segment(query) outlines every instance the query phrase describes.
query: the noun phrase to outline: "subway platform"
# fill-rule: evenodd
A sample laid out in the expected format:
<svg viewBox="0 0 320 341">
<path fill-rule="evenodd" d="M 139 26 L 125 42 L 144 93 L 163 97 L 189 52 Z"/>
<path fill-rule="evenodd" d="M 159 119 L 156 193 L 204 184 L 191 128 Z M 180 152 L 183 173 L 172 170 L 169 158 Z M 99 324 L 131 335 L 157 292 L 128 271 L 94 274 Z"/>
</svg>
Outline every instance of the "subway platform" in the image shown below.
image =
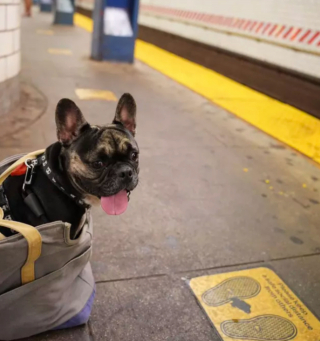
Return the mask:
<svg viewBox="0 0 320 341">
<path fill-rule="evenodd" d="M 93 208 L 94 228 L 94 248 L 91 262 L 96 281 L 97 293 L 91 318 L 87 326 L 66 330 L 49 332 L 25 340 L 129 341 L 206 341 L 231 340 L 236 338 L 220 336 L 206 309 L 197 302 L 195 291 L 191 288 L 189 280 L 201 276 L 229 273 L 266 267 L 275 272 L 315 316 L 320 316 L 320 236 L 319 229 L 320 209 L 320 168 L 315 162 L 238 117 L 138 60 L 132 65 L 90 61 L 91 34 L 80 27 L 52 26 L 52 14 L 38 13 L 32 18 L 22 20 L 22 67 L 21 78 L 25 106 L 17 110 L 18 122 L 11 132 L 4 126 L 0 135 L 1 159 L 13 154 L 41 149 L 56 141 L 54 115 L 56 103 L 64 97 L 74 100 L 82 110 L 88 121 L 93 124 L 110 123 L 115 113 L 116 101 L 124 92 L 131 92 L 138 104 L 137 121 L 137 140 L 140 146 L 141 164 L 140 184 L 132 194 L 129 208 L 126 213 L 118 217 L 107 216 L 100 208 Z M 80 89 L 93 89 L 99 92 L 85 92 Z M 229 304 L 231 311 L 238 308 Z M 213 89 L 220 84 L 211 84 Z"/>
</svg>

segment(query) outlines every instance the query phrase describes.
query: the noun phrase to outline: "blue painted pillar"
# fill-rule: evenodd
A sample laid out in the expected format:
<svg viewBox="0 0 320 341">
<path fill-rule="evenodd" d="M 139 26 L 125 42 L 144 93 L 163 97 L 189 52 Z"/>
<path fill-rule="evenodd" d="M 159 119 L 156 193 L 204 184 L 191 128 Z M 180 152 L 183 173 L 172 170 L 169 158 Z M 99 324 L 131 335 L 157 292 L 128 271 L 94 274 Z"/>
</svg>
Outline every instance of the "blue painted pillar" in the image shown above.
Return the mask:
<svg viewBox="0 0 320 341">
<path fill-rule="evenodd" d="M 39 1 L 40 7 L 40 11 L 43 12 L 51 12 L 52 10 L 52 0 L 41 0 Z"/>
<path fill-rule="evenodd" d="M 134 59 L 134 51 L 138 28 L 138 22 L 137 24 L 139 5 L 139 0 L 95 0 L 95 6 L 93 14 L 94 24 L 94 29 L 92 41 L 92 58 L 96 60 L 104 60 L 129 63 L 133 63 Z"/>
<path fill-rule="evenodd" d="M 74 9 L 75 3 L 74 5 L 74 0 L 54 0 L 54 7 L 53 5 L 54 11 L 54 24 L 67 25 L 73 25 Z"/>
</svg>

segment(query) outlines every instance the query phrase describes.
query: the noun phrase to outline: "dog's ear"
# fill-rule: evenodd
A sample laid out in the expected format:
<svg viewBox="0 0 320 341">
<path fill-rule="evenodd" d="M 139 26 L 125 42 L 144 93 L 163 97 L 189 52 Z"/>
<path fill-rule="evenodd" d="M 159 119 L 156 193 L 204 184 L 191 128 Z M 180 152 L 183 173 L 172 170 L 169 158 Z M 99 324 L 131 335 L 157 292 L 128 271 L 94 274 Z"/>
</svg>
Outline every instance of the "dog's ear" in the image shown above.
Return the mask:
<svg viewBox="0 0 320 341">
<path fill-rule="evenodd" d="M 116 109 L 115 117 L 113 123 L 121 123 L 126 129 L 130 131 L 133 136 L 135 136 L 136 130 L 136 103 L 134 99 L 131 94 L 127 93 L 126 93 L 121 96 Z"/>
<path fill-rule="evenodd" d="M 72 100 L 68 99 L 61 99 L 58 103 L 56 109 L 55 117 L 57 130 L 57 136 L 59 141 L 64 145 L 70 145 L 75 138 L 80 134 L 82 128 L 88 124 L 84 118 L 80 110 L 77 106 Z"/>
</svg>

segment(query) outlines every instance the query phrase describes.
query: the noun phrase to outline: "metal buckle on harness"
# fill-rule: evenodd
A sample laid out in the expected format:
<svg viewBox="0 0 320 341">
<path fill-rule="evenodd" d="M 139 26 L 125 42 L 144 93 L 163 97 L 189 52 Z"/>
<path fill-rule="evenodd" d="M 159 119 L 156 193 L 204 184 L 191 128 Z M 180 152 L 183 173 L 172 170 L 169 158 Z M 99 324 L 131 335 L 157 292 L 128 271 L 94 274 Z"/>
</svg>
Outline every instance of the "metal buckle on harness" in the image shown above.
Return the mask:
<svg viewBox="0 0 320 341">
<path fill-rule="evenodd" d="M 44 222 L 47 222 L 47 217 L 46 219 L 45 213 L 40 202 L 36 195 L 32 192 L 31 188 L 27 189 L 26 187 L 31 185 L 32 183 L 33 177 L 35 173 L 35 169 L 39 162 L 35 159 L 29 159 L 25 161 L 25 164 L 27 168 L 24 181 L 22 186 L 24 202 L 35 215 L 37 218 L 41 218 Z"/>
<path fill-rule="evenodd" d="M 26 185 L 31 185 L 32 183 L 33 176 L 34 172 L 34 167 L 35 169 L 36 162 L 34 162 L 34 160 L 29 159 L 25 161 L 25 166 L 26 164 L 27 168 L 24 181 L 22 188 L 25 193 L 26 189 Z"/>
</svg>

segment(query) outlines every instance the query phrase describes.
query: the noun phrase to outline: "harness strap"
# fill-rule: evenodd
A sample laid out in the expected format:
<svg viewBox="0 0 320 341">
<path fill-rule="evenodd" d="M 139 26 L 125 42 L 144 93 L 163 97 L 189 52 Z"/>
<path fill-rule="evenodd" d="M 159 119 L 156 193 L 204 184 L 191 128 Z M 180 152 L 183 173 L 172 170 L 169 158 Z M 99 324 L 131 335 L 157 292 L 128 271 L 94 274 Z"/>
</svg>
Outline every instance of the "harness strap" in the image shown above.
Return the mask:
<svg viewBox="0 0 320 341">
<path fill-rule="evenodd" d="M 35 159 L 38 155 L 44 154 L 44 150 L 39 150 L 32 153 L 23 155 L 22 157 L 17 160 L 3 172 L 0 176 L 0 208 L 1 208 L 3 212 L 3 217 L 1 217 L 5 220 L 12 220 L 12 218 L 9 203 L 7 198 L 4 192 L 3 186 L 3 183 L 7 178 L 9 176 L 24 164 L 27 160 L 31 159 Z M 6 163 L 10 162 L 12 159 L 12 157 L 5 159 Z M 3 166 L 5 165 L 4 161 L 0 164 Z"/>
<path fill-rule="evenodd" d="M 2 209 L 3 215 L 3 219 L 8 220 L 12 220 L 11 212 L 10 209 L 9 202 L 6 195 L 5 194 L 3 186 L 1 184 L 0 189 L 0 208 Z"/>
<path fill-rule="evenodd" d="M 43 224 L 47 222 L 45 215 L 45 213 L 42 209 L 30 186 L 32 183 L 32 178 L 38 167 L 42 167 L 48 179 L 61 191 L 75 202 L 79 206 L 85 209 L 89 209 L 90 205 L 87 204 L 78 196 L 71 192 L 66 190 L 56 179 L 52 171 L 46 158 L 45 153 L 41 153 L 44 151 L 40 151 L 33 154 L 41 154 L 36 158 L 23 158 L 25 159 L 24 163 L 20 164 L 11 171 L 10 175 L 14 176 L 26 174 L 23 186 L 23 193 L 25 197 L 25 202 L 32 211 L 39 217 L 43 220 Z M 12 214 L 11 214 L 9 202 L 5 194 L 4 189 L 2 185 L 0 185 L 0 208 L 2 208 L 4 216 L 3 219 L 8 220 L 13 220 Z M 9 168 L 12 169 L 14 165 Z"/>
<path fill-rule="evenodd" d="M 47 159 L 45 154 L 44 154 L 39 157 L 38 157 L 36 165 L 41 165 L 48 179 L 61 191 L 70 198 L 79 206 L 85 209 L 89 209 L 90 205 L 86 204 L 79 196 L 71 192 L 66 190 L 57 180 L 52 171 L 50 167 Z"/>
</svg>

